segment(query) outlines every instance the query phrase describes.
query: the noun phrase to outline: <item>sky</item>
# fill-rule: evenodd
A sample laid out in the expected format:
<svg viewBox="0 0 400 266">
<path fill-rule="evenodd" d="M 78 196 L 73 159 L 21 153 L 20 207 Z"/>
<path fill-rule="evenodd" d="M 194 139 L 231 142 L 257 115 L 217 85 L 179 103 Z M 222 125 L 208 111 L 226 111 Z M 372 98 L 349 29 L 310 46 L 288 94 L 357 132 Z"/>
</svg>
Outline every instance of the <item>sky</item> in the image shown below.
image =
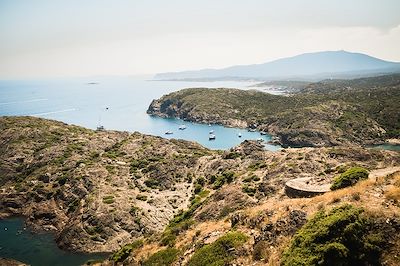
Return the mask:
<svg viewBox="0 0 400 266">
<path fill-rule="evenodd" d="M 331 50 L 344 50 L 364 53 L 386 60 L 400 62 L 400 1 L 395 0 L 251 0 L 58 0 L 0 0 L 0 79 L 63 77 L 109 75 L 137 75 L 207 68 L 219 68 L 235 65 L 260 63 L 308 52 Z"/>
</svg>

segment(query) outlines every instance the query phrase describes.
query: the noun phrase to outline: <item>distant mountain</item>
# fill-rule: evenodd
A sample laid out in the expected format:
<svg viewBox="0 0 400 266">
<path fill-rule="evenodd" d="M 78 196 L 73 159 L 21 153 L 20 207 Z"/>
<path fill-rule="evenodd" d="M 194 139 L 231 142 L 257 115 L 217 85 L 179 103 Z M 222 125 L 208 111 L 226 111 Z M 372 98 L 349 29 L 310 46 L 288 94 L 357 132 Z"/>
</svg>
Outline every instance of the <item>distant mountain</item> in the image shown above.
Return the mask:
<svg viewBox="0 0 400 266">
<path fill-rule="evenodd" d="M 362 76 L 400 72 L 400 63 L 382 60 L 365 54 L 348 52 L 343 51 L 328 51 L 312 53 L 307 53 L 291 57 L 280 59 L 262 64 L 244 65 L 234 66 L 221 69 L 208 69 L 180 72 L 160 73 L 154 76 L 155 79 L 193 80 L 204 79 L 214 80 L 233 79 L 259 79 L 263 80 L 280 79 L 309 79 L 334 78 L 350 78 Z"/>
</svg>

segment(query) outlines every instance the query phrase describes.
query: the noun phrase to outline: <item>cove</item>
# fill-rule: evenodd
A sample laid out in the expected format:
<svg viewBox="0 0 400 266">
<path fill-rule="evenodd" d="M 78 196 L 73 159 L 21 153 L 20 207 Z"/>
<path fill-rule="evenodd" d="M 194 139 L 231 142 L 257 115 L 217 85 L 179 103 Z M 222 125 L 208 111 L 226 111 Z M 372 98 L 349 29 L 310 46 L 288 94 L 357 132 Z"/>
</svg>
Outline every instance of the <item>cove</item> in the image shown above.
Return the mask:
<svg viewBox="0 0 400 266">
<path fill-rule="evenodd" d="M 62 250 L 58 248 L 54 240 L 54 235 L 48 232 L 38 233 L 34 233 L 25 227 L 24 219 L 20 217 L 14 217 L 0 220 L 0 257 L 11 258 L 25 263 L 34 266 L 52 265 L 53 266 L 74 266 L 81 265 L 90 260 L 104 260 L 109 255 L 102 253 L 78 253 Z"/>
<path fill-rule="evenodd" d="M 257 132 L 249 132 L 244 129 L 229 128 L 218 125 L 208 125 L 184 122 L 177 119 L 166 119 L 149 116 L 146 111 L 151 101 L 171 92 L 190 87 L 224 88 L 233 88 L 248 89 L 252 82 L 195 82 L 173 81 L 149 81 L 127 77 L 98 77 L 94 80 L 86 78 L 47 80 L 15 81 L 0 81 L 0 115 L 11 116 L 27 115 L 56 120 L 92 129 L 96 129 L 98 125 L 102 125 L 108 130 L 115 130 L 133 132 L 137 131 L 141 133 L 169 138 L 181 139 L 195 141 L 208 148 L 225 150 L 236 146 L 245 140 L 253 140 L 261 138 L 266 142 L 272 138 L 266 134 L 262 136 Z M 208 135 L 210 130 L 214 130 L 216 137 L 214 141 L 208 141 Z M 274 151 L 279 150 L 280 146 L 266 145 L 266 149 Z M 181 131 L 177 128 L 184 123 L 188 128 Z M 167 130 L 173 131 L 173 135 L 164 135 Z M 95 80 L 95 85 L 87 83 Z M 239 132 L 242 137 L 238 138 Z"/>
</svg>

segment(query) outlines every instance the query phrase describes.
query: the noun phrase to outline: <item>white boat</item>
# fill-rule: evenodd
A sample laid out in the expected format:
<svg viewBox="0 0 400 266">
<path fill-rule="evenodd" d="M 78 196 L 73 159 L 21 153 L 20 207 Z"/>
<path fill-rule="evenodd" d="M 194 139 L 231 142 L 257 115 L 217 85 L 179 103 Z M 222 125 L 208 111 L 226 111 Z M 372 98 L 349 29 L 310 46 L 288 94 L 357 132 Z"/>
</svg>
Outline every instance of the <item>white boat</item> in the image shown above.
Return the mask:
<svg viewBox="0 0 400 266">
<path fill-rule="evenodd" d="M 208 124 L 209 127 L 211 127 L 211 124 Z"/>
<path fill-rule="evenodd" d="M 238 133 L 238 137 L 241 138 L 242 136 L 242 134 L 240 133 Z"/>
<path fill-rule="evenodd" d="M 100 125 L 98 126 L 97 126 L 96 130 L 99 131 L 104 131 L 105 130 L 104 126 Z"/>
<path fill-rule="evenodd" d="M 247 130 L 250 132 L 256 132 L 256 129 L 250 128 Z"/>
<path fill-rule="evenodd" d="M 186 125 L 180 125 L 178 129 L 181 130 L 185 130 L 187 128 Z"/>
<path fill-rule="evenodd" d="M 261 131 L 260 134 L 262 135 L 266 135 L 267 133 L 263 131 Z"/>
<path fill-rule="evenodd" d="M 216 139 L 216 135 L 212 134 L 209 135 L 209 140 L 215 140 Z"/>
<path fill-rule="evenodd" d="M 209 134 L 213 134 L 214 132 L 214 130 L 210 130 L 209 133 Z"/>
<path fill-rule="evenodd" d="M 166 136 L 167 135 L 173 134 L 173 132 L 168 130 L 168 131 L 165 132 Z"/>
<path fill-rule="evenodd" d="M 258 138 L 257 141 L 260 142 L 264 142 L 264 139 L 262 138 Z"/>
</svg>

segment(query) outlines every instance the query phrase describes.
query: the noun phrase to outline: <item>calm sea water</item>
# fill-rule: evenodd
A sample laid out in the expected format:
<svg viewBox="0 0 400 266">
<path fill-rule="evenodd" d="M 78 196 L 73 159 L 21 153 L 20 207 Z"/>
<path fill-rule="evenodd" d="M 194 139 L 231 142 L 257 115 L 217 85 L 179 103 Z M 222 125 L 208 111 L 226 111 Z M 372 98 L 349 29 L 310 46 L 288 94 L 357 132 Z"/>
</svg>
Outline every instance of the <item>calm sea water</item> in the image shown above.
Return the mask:
<svg viewBox="0 0 400 266">
<path fill-rule="evenodd" d="M 195 124 L 181 121 L 177 119 L 166 119 L 151 117 L 145 113 L 152 100 L 160 97 L 165 94 L 185 88 L 192 87 L 205 87 L 214 88 L 218 87 L 241 88 L 246 89 L 253 83 L 245 82 L 185 82 L 163 81 L 148 81 L 125 77 L 107 78 L 83 78 L 64 80 L 0 81 L 0 115 L 4 116 L 27 115 L 57 120 L 94 129 L 101 123 L 106 129 L 128 131 L 138 131 L 142 133 L 171 138 L 175 138 L 195 141 L 210 149 L 228 149 L 239 144 L 246 139 L 256 139 L 261 138 L 266 141 L 270 140 L 270 135 L 262 136 L 257 132 L 249 132 L 243 129 L 228 128 L 216 125 Z M 214 130 L 217 140 L 209 141 L 208 134 L 210 130 Z M 277 150 L 280 146 L 266 145 L 268 150 Z M 187 130 L 177 130 L 180 124 L 186 124 Z M 173 135 L 164 135 L 167 130 L 173 131 Z M 98 84 L 87 84 L 94 81 Z M 238 138 L 239 133 L 243 136 Z"/>
<path fill-rule="evenodd" d="M 21 261 L 33 266 L 44 266 L 48 265 L 57 266 L 72 266 L 81 265 L 89 260 L 97 260 L 106 258 L 107 254 L 94 254 L 74 253 L 61 250 L 56 245 L 52 234 L 48 233 L 44 233 L 34 234 L 24 227 L 24 220 L 21 218 L 12 218 L 5 220 L 0 220 L 0 257 L 11 258 Z"/>
</svg>

